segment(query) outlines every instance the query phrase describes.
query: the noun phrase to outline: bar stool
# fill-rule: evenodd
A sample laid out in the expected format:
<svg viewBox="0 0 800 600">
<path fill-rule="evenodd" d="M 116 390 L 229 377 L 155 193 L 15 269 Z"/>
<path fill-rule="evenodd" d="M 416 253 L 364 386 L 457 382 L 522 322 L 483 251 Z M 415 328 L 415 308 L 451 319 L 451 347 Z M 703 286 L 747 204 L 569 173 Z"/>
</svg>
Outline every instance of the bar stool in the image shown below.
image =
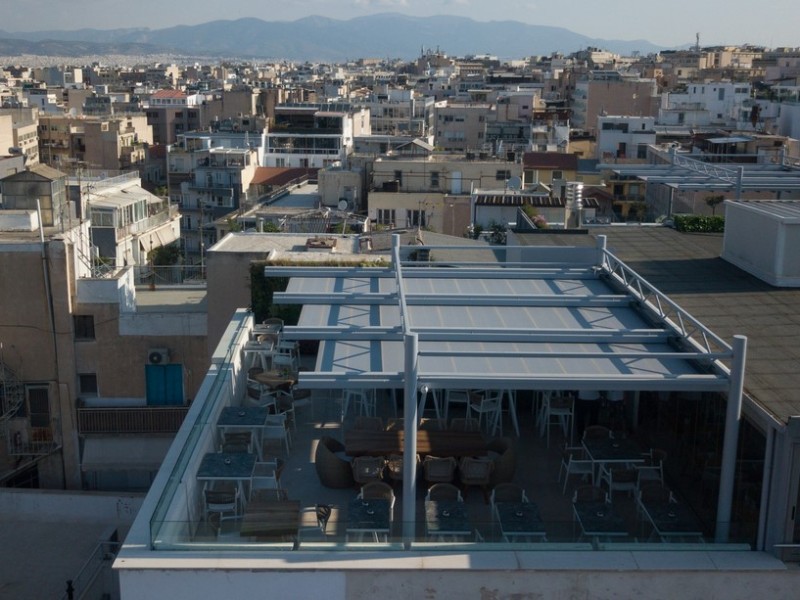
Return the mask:
<svg viewBox="0 0 800 600">
<path fill-rule="evenodd" d="M 572 423 L 573 417 L 573 398 L 566 396 L 552 397 L 551 392 L 545 395 L 543 406 L 543 418 L 540 430 L 540 436 L 546 436 L 546 444 L 549 448 L 550 430 L 553 425 L 560 427 L 566 439 L 571 442 Z"/>
</svg>

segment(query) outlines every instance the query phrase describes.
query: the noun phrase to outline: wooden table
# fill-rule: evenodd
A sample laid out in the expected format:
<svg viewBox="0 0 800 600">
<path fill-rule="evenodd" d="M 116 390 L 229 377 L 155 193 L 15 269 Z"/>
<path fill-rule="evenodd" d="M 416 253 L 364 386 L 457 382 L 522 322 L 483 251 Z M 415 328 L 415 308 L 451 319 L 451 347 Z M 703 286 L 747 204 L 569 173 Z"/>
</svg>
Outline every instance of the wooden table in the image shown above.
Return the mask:
<svg viewBox="0 0 800 600">
<path fill-rule="evenodd" d="M 273 390 L 279 388 L 290 388 L 297 383 L 297 375 L 291 372 L 269 370 L 256 373 L 252 376 L 253 379 L 263 385 L 264 385 Z"/>
<path fill-rule="evenodd" d="M 437 431 L 421 431 L 417 430 L 417 453 L 421 455 L 431 455 L 439 457 L 484 456 L 488 453 L 487 444 L 481 432 Z M 393 454 L 403 454 L 405 431 L 374 431 L 348 430 L 344 437 L 346 454 L 350 456 L 368 455 L 373 456 L 387 456 Z"/>
<path fill-rule="evenodd" d="M 296 500 L 283 500 L 285 501 L 250 502 L 247 506 L 241 524 L 240 535 L 248 537 L 273 537 L 296 536 L 299 528 L 300 502 Z"/>
</svg>

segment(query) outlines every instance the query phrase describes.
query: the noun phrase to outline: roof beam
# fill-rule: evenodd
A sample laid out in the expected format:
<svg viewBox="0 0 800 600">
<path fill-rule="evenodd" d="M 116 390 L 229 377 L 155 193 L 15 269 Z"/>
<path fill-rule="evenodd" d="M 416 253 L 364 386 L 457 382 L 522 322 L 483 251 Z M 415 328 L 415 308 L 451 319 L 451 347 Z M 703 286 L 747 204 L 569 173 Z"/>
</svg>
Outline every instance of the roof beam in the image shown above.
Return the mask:
<svg viewBox="0 0 800 600">
<path fill-rule="evenodd" d="M 552 390 L 609 390 L 632 391 L 694 391 L 725 392 L 729 386 L 728 379 L 715 374 L 671 375 L 656 376 L 650 375 L 623 375 L 573 374 L 503 374 L 502 381 L 498 381 L 498 373 L 477 373 L 467 376 L 444 373 L 426 373 L 421 370 L 418 380 L 433 389 L 462 389 L 466 387 L 479 389 Z M 347 371 L 307 372 L 299 372 L 299 387 L 310 389 L 397 389 L 403 387 L 404 377 L 402 373 L 359 372 Z"/>
<path fill-rule="evenodd" d="M 607 329 L 585 330 L 547 329 L 506 329 L 499 331 L 495 328 L 468 328 L 416 327 L 411 330 L 419 335 L 420 342 L 449 342 L 526 343 L 589 343 L 594 344 L 607 343 L 632 344 L 636 343 L 647 344 L 667 343 L 677 338 L 674 332 L 658 329 Z M 365 340 L 386 341 L 399 340 L 402 329 L 399 325 L 387 327 L 335 325 L 336 326 L 286 326 L 283 331 L 283 337 L 292 340 Z"/>
<path fill-rule="evenodd" d="M 406 305 L 431 306 L 518 306 L 522 307 L 563 306 L 611 307 L 631 305 L 631 298 L 625 295 L 563 295 L 549 294 L 525 296 L 514 294 L 461 295 L 449 294 L 412 294 L 406 293 Z M 273 303 L 278 304 L 330 305 L 397 305 L 399 296 L 394 292 L 385 293 L 357 293 L 359 292 L 310 294 L 300 293 L 276 292 L 273 296 Z"/>
<path fill-rule="evenodd" d="M 491 263 L 484 267 L 461 267 L 462 263 L 450 262 L 435 263 L 437 267 L 423 267 L 418 263 L 404 263 L 405 267 L 402 271 L 403 279 L 421 278 L 430 279 L 483 279 L 487 280 L 518 279 L 597 279 L 595 265 L 587 263 L 564 268 L 555 261 L 551 263 L 536 262 L 542 267 L 520 268 L 512 266 L 503 266 L 510 263 Z M 395 277 L 394 272 L 381 269 L 363 268 L 359 270 L 348 269 L 342 270 L 335 267 L 265 267 L 265 276 L 270 277 L 290 277 L 314 279 L 326 279 L 347 278 L 359 280 L 368 280 L 375 277 L 391 279 Z M 447 268 L 451 264 L 454 268 Z"/>
</svg>

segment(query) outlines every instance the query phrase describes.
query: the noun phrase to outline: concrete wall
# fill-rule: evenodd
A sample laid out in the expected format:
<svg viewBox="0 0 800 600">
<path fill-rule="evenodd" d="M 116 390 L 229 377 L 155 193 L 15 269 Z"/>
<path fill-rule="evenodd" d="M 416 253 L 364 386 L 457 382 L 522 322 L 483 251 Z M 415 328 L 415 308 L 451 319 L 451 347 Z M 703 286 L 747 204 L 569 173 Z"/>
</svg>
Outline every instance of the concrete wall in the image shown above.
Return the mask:
<svg viewBox="0 0 800 600">
<path fill-rule="evenodd" d="M 207 256 L 208 308 L 208 325 L 207 348 L 209 355 L 215 349 L 231 319 L 237 309 L 251 307 L 251 294 L 250 271 L 251 262 L 255 260 L 263 260 L 267 257 L 264 252 L 243 253 L 218 251 L 210 250 Z"/>
<path fill-rule="evenodd" d="M 526 552 L 481 552 L 470 555 L 435 554 L 391 561 L 377 553 L 353 557 L 352 553 L 330 554 L 314 566 L 292 572 L 285 569 L 263 570 L 265 562 L 291 565 L 292 561 L 239 559 L 248 566 L 240 570 L 228 569 L 208 558 L 205 568 L 189 570 L 120 571 L 121 600 L 193 600 L 200 597 L 312 600 L 323 598 L 330 600 L 384 600 L 435 599 L 516 600 L 544 598 L 579 599 L 614 598 L 724 598 L 728 600 L 759 598 L 793 598 L 800 575 L 785 569 L 782 564 L 749 552 L 744 560 L 751 568 L 742 568 L 742 553 L 668 552 L 600 552 L 572 553 Z M 390 562 L 407 562 L 405 568 L 391 568 Z"/>
<path fill-rule="evenodd" d="M 5 515 L 14 515 L 15 519 L 29 521 L 87 521 L 117 523 L 127 525 L 132 523 L 142 504 L 144 498 L 144 494 L 124 494 L 93 492 L 80 492 L 56 490 L 32 490 L 5 488 L 0 488 L 0 511 Z"/>
</svg>

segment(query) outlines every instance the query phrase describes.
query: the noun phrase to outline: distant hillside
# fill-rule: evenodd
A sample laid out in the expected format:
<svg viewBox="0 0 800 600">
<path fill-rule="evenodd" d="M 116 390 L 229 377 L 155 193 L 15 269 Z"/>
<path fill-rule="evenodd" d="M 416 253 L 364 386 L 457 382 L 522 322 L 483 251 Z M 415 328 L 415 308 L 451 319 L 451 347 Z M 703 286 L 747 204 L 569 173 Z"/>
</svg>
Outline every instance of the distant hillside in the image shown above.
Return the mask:
<svg viewBox="0 0 800 600">
<path fill-rule="evenodd" d="M 125 44 L 131 44 L 130 53 L 141 54 L 144 47 L 153 52 L 171 52 L 201 56 L 274 58 L 297 60 L 316 60 L 339 61 L 361 57 L 415 58 L 422 48 L 438 48 L 450 55 L 481 54 L 485 53 L 507 58 L 575 51 L 591 46 L 624 54 L 637 50 L 645 54 L 663 49 L 644 40 L 627 41 L 594 39 L 557 27 L 530 25 L 514 21 L 478 22 L 464 17 L 442 16 L 420 18 L 397 14 L 379 14 L 344 21 L 314 16 L 290 22 L 269 22 L 254 18 L 215 21 L 193 26 L 180 26 L 157 30 L 141 29 L 50 31 L 19 33 L 0 32 L 0 38 L 17 38 L 41 45 L 26 45 L 26 50 L 18 49 L 16 53 L 50 54 L 55 41 L 113 45 L 115 53 L 124 53 Z M 13 40 L 3 40 L 3 48 L 13 45 Z M 76 55 L 75 49 L 66 55 Z"/>
<path fill-rule="evenodd" d="M 113 42 L 103 43 L 84 41 L 49 40 L 35 41 L 16 39 L 5 39 L 0 33 L 0 56 L 16 56 L 25 54 L 41 56 L 54 56 L 75 57 L 95 55 L 146 55 L 157 54 L 164 49 L 149 44 L 122 42 Z"/>
</svg>

